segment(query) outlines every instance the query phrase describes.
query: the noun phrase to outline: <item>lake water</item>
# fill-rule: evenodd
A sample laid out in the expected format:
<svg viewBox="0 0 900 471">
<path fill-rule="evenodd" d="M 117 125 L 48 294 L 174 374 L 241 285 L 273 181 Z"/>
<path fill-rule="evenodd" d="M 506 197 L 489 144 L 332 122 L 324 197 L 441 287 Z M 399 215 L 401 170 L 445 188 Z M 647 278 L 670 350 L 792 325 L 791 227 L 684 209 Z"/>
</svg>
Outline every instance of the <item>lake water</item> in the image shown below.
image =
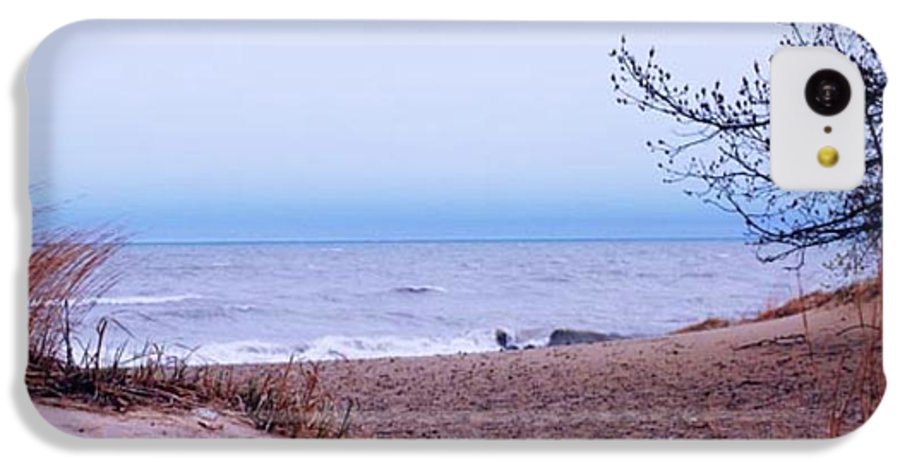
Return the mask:
<svg viewBox="0 0 900 471">
<path fill-rule="evenodd" d="M 112 265 L 122 278 L 115 287 L 97 301 L 84 326 L 89 329 L 101 315 L 115 318 L 132 336 L 116 328 L 110 332 L 113 345 L 126 341 L 132 350 L 151 340 L 174 349 L 196 349 L 190 358 L 193 363 L 239 363 L 286 360 L 291 356 L 308 359 L 353 358 L 420 355 L 496 350 L 495 329 L 504 329 L 520 344 L 543 345 L 554 328 L 572 328 L 634 336 L 658 335 L 710 316 L 737 318 L 751 315 L 797 294 L 797 276 L 778 265 L 763 265 L 755 259 L 752 249 L 739 241 L 532 241 L 512 242 L 173 244 L 125 246 Z M 802 274 L 803 290 L 829 286 L 829 274 L 810 256 Z"/>
</svg>

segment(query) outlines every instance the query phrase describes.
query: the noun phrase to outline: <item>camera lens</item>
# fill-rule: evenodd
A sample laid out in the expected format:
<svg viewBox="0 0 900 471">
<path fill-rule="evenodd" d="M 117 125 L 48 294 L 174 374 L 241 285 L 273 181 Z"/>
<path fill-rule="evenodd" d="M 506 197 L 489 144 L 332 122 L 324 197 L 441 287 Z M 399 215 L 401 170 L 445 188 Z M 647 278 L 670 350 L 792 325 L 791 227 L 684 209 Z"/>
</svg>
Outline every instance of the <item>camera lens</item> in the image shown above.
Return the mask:
<svg viewBox="0 0 900 471">
<path fill-rule="evenodd" d="M 808 79 L 805 89 L 805 95 L 807 103 L 816 113 L 827 116 L 833 116 L 844 110 L 850 102 L 851 90 L 849 82 L 843 74 L 831 69 L 824 69 L 816 72 Z"/>
</svg>

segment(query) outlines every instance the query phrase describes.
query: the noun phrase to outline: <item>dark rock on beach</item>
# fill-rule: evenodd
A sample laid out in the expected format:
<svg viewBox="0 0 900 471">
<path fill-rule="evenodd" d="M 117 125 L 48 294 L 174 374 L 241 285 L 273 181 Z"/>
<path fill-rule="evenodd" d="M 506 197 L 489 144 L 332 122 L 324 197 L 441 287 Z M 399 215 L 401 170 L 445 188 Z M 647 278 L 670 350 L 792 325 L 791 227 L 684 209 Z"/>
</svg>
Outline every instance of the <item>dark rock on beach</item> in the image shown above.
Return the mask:
<svg viewBox="0 0 900 471">
<path fill-rule="evenodd" d="M 549 339 L 548 346 L 554 346 L 580 344 L 585 344 L 623 339 L 623 336 L 616 334 L 606 334 L 597 332 L 568 329 L 556 329 L 551 334 Z"/>
<path fill-rule="evenodd" d="M 545 346 L 551 346 L 585 344 L 610 341 L 623 339 L 626 337 L 616 334 L 606 334 L 597 332 L 568 329 L 556 329 L 550 334 L 549 341 Z M 519 345 L 515 344 L 512 336 L 507 332 L 498 328 L 495 332 L 495 340 L 502 351 L 525 349 L 525 350 L 536 348 L 533 344 Z"/>
<path fill-rule="evenodd" d="M 517 350 L 520 348 L 518 346 L 513 344 L 510 335 L 502 329 L 497 329 L 495 332 L 495 338 L 497 343 L 501 348 L 503 350 Z"/>
<path fill-rule="evenodd" d="M 498 328 L 495 332 L 495 338 L 498 345 L 503 349 L 507 349 L 510 344 L 510 337 L 508 333 Z"/>
<path fill-rule="evenodd" d="M 527 350 L 535 348 L 533 344 L 517 345 L 513 342 L 513 337 L 505 331 L 501 329 L 497 329 L 495 332 L 495 339 L 497 343 L 501 348 L 501 351 L 513 351 L 523 349 Z"/>
</svg>

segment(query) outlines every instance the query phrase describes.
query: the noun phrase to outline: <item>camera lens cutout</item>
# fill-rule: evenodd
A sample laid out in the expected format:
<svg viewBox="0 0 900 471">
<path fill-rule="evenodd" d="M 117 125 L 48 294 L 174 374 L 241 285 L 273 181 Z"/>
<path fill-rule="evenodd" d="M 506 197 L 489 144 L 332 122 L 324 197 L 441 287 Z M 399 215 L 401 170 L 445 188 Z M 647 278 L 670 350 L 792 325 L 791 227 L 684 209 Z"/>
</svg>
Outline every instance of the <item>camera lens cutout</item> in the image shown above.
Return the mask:
<svg viewBox="0 0 900 471">
<path fill-rule="evenodd" d="M 813 74 L 807 81 L 805 89 L 805 97 L 808 104 L 816 113 L 827 116 L 833 116 L 843 111 L 849 104 L 851 97 L 851 87 L 846 77 L 841 73 L 831 69 L 822 69 Z"/>
</svg>

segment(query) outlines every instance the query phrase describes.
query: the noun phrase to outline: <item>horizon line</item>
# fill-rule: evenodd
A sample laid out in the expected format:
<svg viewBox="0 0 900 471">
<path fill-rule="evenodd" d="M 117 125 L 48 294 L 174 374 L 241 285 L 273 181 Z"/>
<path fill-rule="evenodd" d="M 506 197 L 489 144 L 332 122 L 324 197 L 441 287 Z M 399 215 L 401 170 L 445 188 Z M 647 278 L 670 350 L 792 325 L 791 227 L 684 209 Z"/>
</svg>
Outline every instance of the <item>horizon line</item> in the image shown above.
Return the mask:
<svg viewBox="0 0 900 471">
<path fill-rule="evenodd" d="M 526 237 L 518 238 L 512 237 L 444 238 L 389 238 L 385 239 L 363 238 L 331 239 L 228 239 L 138 240 L 126 242 L 122 245 L 265 245 L 340 244 L 391 244 L 462 243 L 503 243 L 514 242 L 525 243 L 558 242 L 661 242 L 669 241 L 678 242 L 703 241 L 746 241 L 747 237 L 731 236 L 650 236 L 646 237 Z"/>
</svg>

